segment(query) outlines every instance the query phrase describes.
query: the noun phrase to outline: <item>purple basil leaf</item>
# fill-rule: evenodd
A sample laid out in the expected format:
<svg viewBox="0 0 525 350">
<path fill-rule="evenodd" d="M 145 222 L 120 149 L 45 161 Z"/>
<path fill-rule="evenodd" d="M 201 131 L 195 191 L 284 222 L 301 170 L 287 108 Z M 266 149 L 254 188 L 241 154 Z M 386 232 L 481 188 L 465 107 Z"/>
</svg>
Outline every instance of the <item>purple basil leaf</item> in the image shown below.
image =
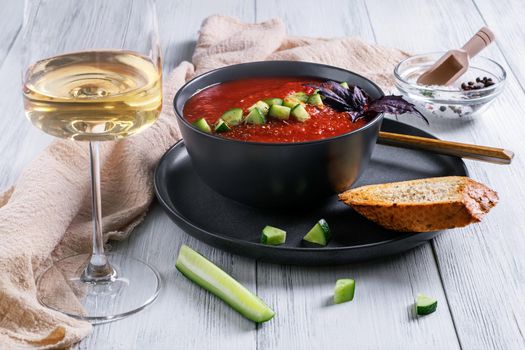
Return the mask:
<svg viewBox="0 0 525 350">
<path fill-rule="evenodd" d="M 363 117 L 368 113 L 372 112 L 381 113 L 389 113 L 397 115 L 407 113 L 413 113 L 419 116 L 428 124 L 427 118 L 416 109 L 414 105 L 405 100 L 400 96 L 388 95 L 390 96 L 384 96 L 369 103 L 369 98 L 365 91 L 356 86 L 352 86 L 348 89 L 342 86 L 338 83 L 334 81 L 327 81 L 319 86 L 310 84 L 305 85 L 319 90 L 319 92 L 324 98 L 323 102 L 327 105 L 339 111 L 346 111 L 353 122 Z"/>
<path fill-rule="evenodd" d="M 389 113 L 393 114 L 398 115 L 406 113 L 411 113 L 415 114 L 419 116 L 429 125 L 429 122 L 427 118 L 416 109 L 414 105 L 403 99 L 402 96 L 388 95 L 390 96 L 384 96 L 371 102 L 369 106 L 368 105 L 368 110 L 380 113 Z"/>
<path fill-rule="evenodd" d="M 309 86 L 313 88 L 318 89 L 319 94 L 324 97 L 323 102 L 327 105 L 337 110 L 342 111 L 351 111 L 355 109 L 353 107 L 345 97 L 349 97 L 349 93 L 346 91 L 341 94 L 342 90 L 332 90 L 333 87 L 338 85 L 336 82 L 329 81 L 319 86 L 307 84 Z M 343 87 L 340 88 L 344 89 Z"/>
<path fill-rule="evenodd" d="M 344 100 L 348 102 L 350 102 L 351 95 L 350 94 L 350 90 L 344 87 L 340 84 L 334 81 L 327 81 L 324 85 L 333 92 Z"/>
<path fill-rule="evenodd" d="M 350 116 L 352 122 L 356 122 L 359 119 L 365 116 L 365 114 L 363 110 L 361 111 L 348 111 L 348 115 Z"/>
<path fill-rule="evenodd" d="M 324 98 L 323 102 L 327 105 L 337 110 L 345 111 L 352 110 L 351 106 L 342 98 L 338 95 L 329 89 L 323 86 L 306 85 L 319 90 L 319 94 L 323 96 Z"/>
<path fill-rule="evenodd" d="M 366 94 L 365 94 L 363 90 L 356 86 L 353 87 L 352 96 L 352 102 L 354 106 L 355 107 L 360 110 L 364 109 L 365 105 L 369 104 L 368 103 L 368 98 Z"/>
</svg>

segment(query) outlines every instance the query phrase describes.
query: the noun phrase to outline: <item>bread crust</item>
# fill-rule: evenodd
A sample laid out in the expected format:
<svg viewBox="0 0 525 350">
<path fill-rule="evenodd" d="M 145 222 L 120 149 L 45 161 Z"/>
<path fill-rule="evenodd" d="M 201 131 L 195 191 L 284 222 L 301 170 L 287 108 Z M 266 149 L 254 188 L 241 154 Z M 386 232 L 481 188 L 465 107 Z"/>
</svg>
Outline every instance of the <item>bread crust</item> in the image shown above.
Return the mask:
<svg viewBox="0 0 525 350">
<path fill-rule="evenodd" d="M 428 232 L 466 226 L 475 222 L 479 222 L 486 213 L 498 203 L 497 193 L 486 186 L 467 177 L 442 177 L 436 178 L 366 186 L 349 190 L 339 195 L 339 199 L 370 220 L 388 229 L 405 232 Z M 419 186 L 439 182 L 452 188 L 453 192 L 448 199 L 433 200 L 421 202 L 410 202 L 408 197 L 405 202 L 404 198 L 398 198 L 394 201 L 387 201 L 378 195 L 383 190 L 391 190 L 395 188 L 418 185 Z"/>
</svg>

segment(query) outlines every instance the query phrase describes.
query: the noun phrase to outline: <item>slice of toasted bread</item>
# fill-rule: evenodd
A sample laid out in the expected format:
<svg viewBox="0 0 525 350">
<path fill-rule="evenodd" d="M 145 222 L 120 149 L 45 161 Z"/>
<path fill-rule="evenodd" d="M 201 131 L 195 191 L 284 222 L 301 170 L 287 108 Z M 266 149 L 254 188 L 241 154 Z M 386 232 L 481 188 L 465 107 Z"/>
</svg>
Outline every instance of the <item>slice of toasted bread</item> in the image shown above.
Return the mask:
<svg viewBox="0 0 525 350">
<path fill-rule="evenodd" d="M 340 199 L 359 213 L 374 222 L 386 228 L 398 231 L 413 232 L 426 232 L 461 227 L 480 220 L 498 201 L 497 193 L 486 186 L 467 177 L 451 176 L 365 186 L 349 190 L 339 195 Z"/>
</svg>

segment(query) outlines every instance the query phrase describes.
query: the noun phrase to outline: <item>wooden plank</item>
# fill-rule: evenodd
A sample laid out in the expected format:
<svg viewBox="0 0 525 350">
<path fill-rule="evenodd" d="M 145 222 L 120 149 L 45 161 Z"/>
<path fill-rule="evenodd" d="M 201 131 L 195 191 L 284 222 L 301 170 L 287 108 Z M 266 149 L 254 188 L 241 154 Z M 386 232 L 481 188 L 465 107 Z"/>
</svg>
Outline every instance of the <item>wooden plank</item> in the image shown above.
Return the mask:
<svg viewBox="0 0 525 350">
<path fill-rule="evenodd" d="M 186 244 L 196 249 L 230 273 L 250 289 L 255 291 L 255 264 L 252 260 L 233 255 L 210 247 L 192 238 L 175 225 L 161 210 L 159 206 L 155 204 L 148 214 L 144 223 L 137 227 L 130 238 L 123 242 L 112 244 L 115 250 L 124 254 L 137 257 L 149 262 L 158 268 L 162 276 L 164 285 L 158 300 L 147 309 L 138 314 L 117 322 L 96 326 L 93 334 L 80 344 L 79 349 L 224 349 L 255 349 L 256 329 L 253 323 L 245 319 L 219 300 L 183 277 L 174 267 L 180 244 Z M 156 0 L 159 19 L 159 28 L 164 56 L 164 73 L 168 72 L 182 60 L 190 60 L 200 24 L 205 17 L 217 13 L 238 17 L 246 21 L 254 21 L 254 2 L 233 0 L 203 3 L 189 0 L 180 1 Z"/>
<path fill-rule="evenodd" d="M 22 24 L 23 9 L 24 1 L 8 1 L 1 4 L 2 9 L 1 13 L 0 30 L 0 68 L 5 58 L 12 48 L 15 40 L 20 31 Z"/>
<path fill-rule="evenodd" d="M 522 40 L 525 36 L 525 27 L 522 19 L 525 15 L 525 2 L 518 0 L 503 0 L 495 2 L 488 0 L 473 0 L 486 23 L 495 33 L 496 37 L 496 43 L 504 55 L 509 67 L 517 78 L 522 88 L 525 89 L 525 67 L 523 64 L 523 57 L 525 57 L 525 47 Z"/>
<path fill-rule="evenodd" d="M 459 346 L 430 245 L 426 245 L 398 257 L 376 262 L 326 268 L 307 268 L 257 263 L 257 285 L 259 295 L 275 307 L 277 315 L 273 321 L 259 327 L 258 340 L 258 349 L 316 349 L 320 348 L 393 349 L 453 349 Z M 350 4 L 346 1 L 332 1 L 325 3 L 297 1 L 275 1 L 257 2 L 257 21 L 283 14 L 289 34 L 295 35 L 324 36 L 330 37 L 358 36 L 370 41 L 374 41 L 373 31 L 368 20 L 367 9 L 363 1 L 355 1 Z M 331 300 L 336 279 L 344 277 L 355 278 L 357 284 L 355 301 L 342 305 L 332 305 Z M 419 292 L 427 293 L 439 299 L 439 312 L 424 319 L 413 318 L 413 296 Z M 315 14 L 315 21 L 305 20 L 310 14 Z"/>
<path fill-rule="evenodd" d="M 262 21 L 274 18 L 281 18 L 285 24 L 287 32 L 291 35 L 314 37 L 340 37 L 353 35 L 368 39 L 373 41 L 373 32 L 368 19 L 367 10 L 362 0 L 354 1 L 350 3 L 344 0 L 332 0 L 321 3 L 320 2 L 295 0 L 288 1 L 268 0 L 256 1 L 256 11 L 257 21 Z"/>
<path fill-rule="evenodd" d="M 4 63 L 0 68 L 0 101 L 0 107 L 2 111 L 0 118 L 0 128 L 3 132 L 0 142 L 0 153 L 2 156 L 0 160 L 0 190 L 4 189 L 13 184 L 25 165 L 32 159 L 51 141 L 51 137 L 31 126 L 30 122 L 24 116 L 21 92 L 21 75 L 22 69 L 19 54 L 21 48 L 22 42 L 19 36 L 12 49 L 5 59 Z"/>
<path fill-rule="evenodd" d="M 514 74 L 510 72 L 505 91 L 484 115 L 471 122 L 462 123 L 457 120 L 433 121 L 429 129 L 443 138 L 509 148 L 519 155 L 510 167 L 468 162 L 468 167 L 472 177 L 485 183 L 497 190 L 501 199 L 500 203 L 482 223 L 442 235 L 434 241 L 435 252 L 449 303 L 462 349 L 520 349 L 525 347 L 525 308 L 519 307 L 525 300 L 525 255 L 525 237 L 522 229 L 525 225 L 523 193 L 525 193 L 525 186 L 523 182 L 525 165 L 520 155 L 525 153 L 525 145 L 523 141 L 521 116 L 525 113 L 523 103 L 525 96 Z M 368 5 L 375 33 L 379 42 L 415 52 L 442 50 L 460 46 L 484 24 L 473 2 L 446 0 L 422 6 L 420 2 L 415 0 L 385 2 L 377 0 L 371 0 Z M 506 60 L 496 45 L 483 52 L 508 68 Z M 507 17 L 497 17 L 501 22 L 519 22 L 519 12 L 511 11 Z M 524 42 L 525 36 L 517 32 L 513 43 Z M 463 14 L 460 20 L 449 14 Z M 417 17 L 412 11 L 418 8 Z M 498 7 L 505 5 L 498 2 Z"/>
</svg>

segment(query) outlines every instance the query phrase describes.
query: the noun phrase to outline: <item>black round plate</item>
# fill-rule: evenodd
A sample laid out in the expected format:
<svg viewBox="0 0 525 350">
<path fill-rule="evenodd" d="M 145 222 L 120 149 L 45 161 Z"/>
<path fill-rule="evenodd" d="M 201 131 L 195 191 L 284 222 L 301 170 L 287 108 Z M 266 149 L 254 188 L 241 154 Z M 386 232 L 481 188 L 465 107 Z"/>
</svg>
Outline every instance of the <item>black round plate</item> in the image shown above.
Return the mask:
<svg viewBox="0 0 525 350">
<path fill-rule="evenodd" d="M 208 244 L 230 252 L 273 263 L 307 265 L 319 265 L 336 264 L 367 260 L 403 252 L 435 237 L 440 232 L 420 233 L 402 233 L 387 230 L 365 219 L 341 202 L 335 195 L 320 203 L 312 203 L 306 208 L 283 210 L 264 210 L 244 205 L 217 194 L 206 185 L 194 171 L 184 144 L 181 140 L 167 151 L 158 164 L 154 178 L 157 198 L 171 219 L 191 235 Z M 466 176 L 468 171 L 460 158 L 433 154 L 426 152 L 377 145 L 369 165 L 355 186 L 451 175 Z M 303 245 L 302 238 L 321 217 L 327 220 L 332 232 L 332 239 L 326 247 L 313 248 Z M 276 226 L 287 231 L 286 244 L 279 246 L 270 246 L 259 243 L 262 228 L 267 225 Z M 381 130 L 420 136 L 436 138 L 415 127 L 392 120 L 385 119 Z"/>
</svg>

